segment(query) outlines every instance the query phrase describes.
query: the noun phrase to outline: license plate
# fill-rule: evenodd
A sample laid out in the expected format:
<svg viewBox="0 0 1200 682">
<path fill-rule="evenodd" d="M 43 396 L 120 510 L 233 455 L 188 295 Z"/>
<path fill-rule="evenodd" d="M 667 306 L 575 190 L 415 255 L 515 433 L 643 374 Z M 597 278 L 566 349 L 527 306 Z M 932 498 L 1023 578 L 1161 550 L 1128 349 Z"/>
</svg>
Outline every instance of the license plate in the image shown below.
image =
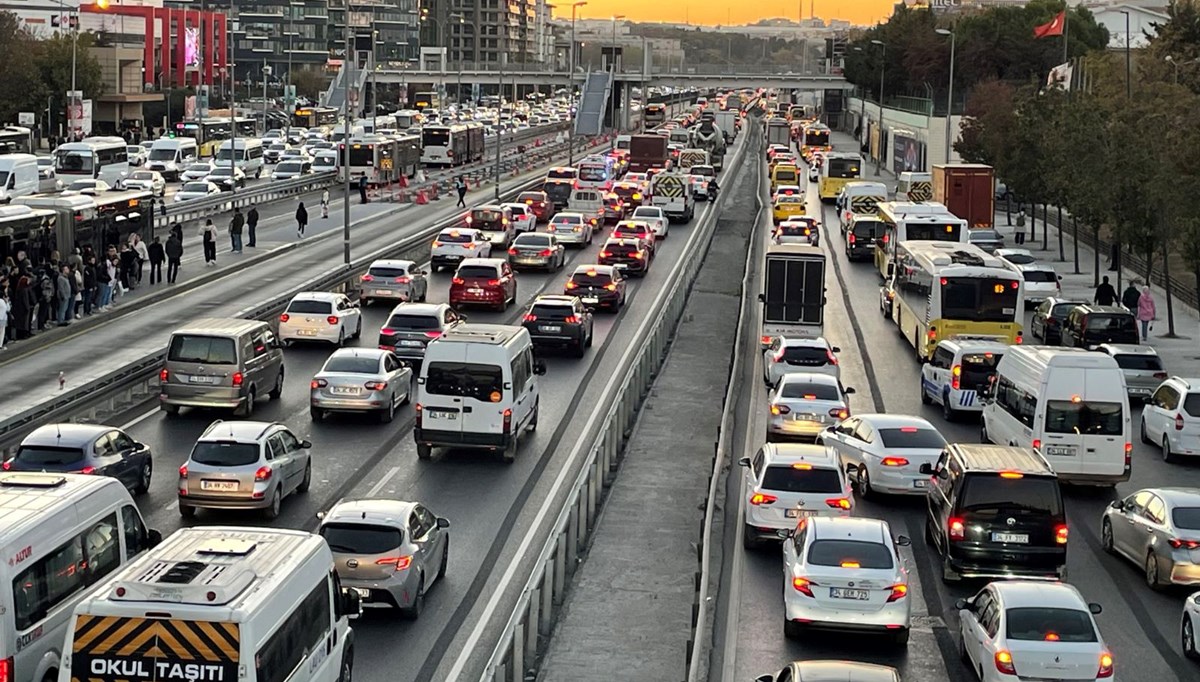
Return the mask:
<svg viewBox="0 0 1200 682">
<path fill-rule="evenodd" d="M 556 333 L 561 331 L 561 326 L 555 325 L 542 325 L 538 327 L 540 331 L 550 333 Z"/>
<path fill-rule="evenodd" d="M 927 487 L 928 481 L 924 479 L 918 479 L 913 481 L 914 488 L 918 488 L 923 489 Z"/>
<path fill-rule="evenodd" d="M 582 303 L 589 304 L 594 304 L 598 303 L 598 298 L 594 297 L 586 297 L 582 299 Z"/>
<path fill-rule="evenodd" d="M 225 481 L 203 480 L 201 482 L 201 487 L 203 490 L 220 491 L 238 491 L 238 481 Z"/>
<path fill-rule="evenodd" d="M 785 512 L 785 518 L 791 518 L 808 517 L 815 516 L 817 512 L 811 510 L 791 509 L 787 509 Z"/>
<path fill-rule="evenodd" d="M 419 347 L 423 345 L 420 341 L 410 340 L 400 340 L 400 346 L 405 347 Z"/>
<path fill-rule="evenodd" d="M 428 410 L 427 413 L 428 418 L 432 421 L 456 421 L 459 413 L 455 412 Z"/>
<path fill-rule="evenodd" d="M 331 388 L 331 393 L 339 395 L 352 395 L 357 394 L 360 390 L 356 387 L 352 387 L 336 386 Z"/>
<path fill-rule="evenodd" d="M 354 588 L 355 592 L 357 592 L 362 599 L 369 599 L 371 595 L 371 591 L 366 588 Z"/>
<path fill-rule="evenodd" d="M 1046 456 L 1074 456 L 1076 453 L 1076 448 L 1073 446 L 1060 446 L 1048 445 L 1046 448 Z"/>
<path fill-rule="evenodd" d="M 474 295 L 483 295 L 485 290 L 474 288 L 470 289 L 468 289 L 468 293 Z"/>
<path fill-rule="evenodd" d="M 301 336 L 316 336 L 316 330 L 302 329 L 301 330 L 297 330 L 297 334 Z"/>
<path fill-rule="evenodd" d="M 992 533 L 992 541 L 997 542 L 1015 544 L 1028 544 L 1029 540 L 1029 534 L 1009 533 Z"/>
<path fill-rule="evenodd" d="M 387 290 L 382 290 L 376 289 L 373 293 L 378 296 L 385 296 L 390 295 L 391 292 Z"/>
<path fill-rule="evenodd" d="M 864 601 L 869 600 L 869 591 L 861 589 L 840 588 L 830 587 L 830 597 L 837 599 L 857 600 Z"/>
<path fill-rule="evenodd" d="M 189 383 L 206 384 L 215 384 L 218 378 L 214 376 L 192 375 L 188 379 Z"/>
<path fill-rule="evenodd" d="M 1144 388 L 1129 388 L 1129 392 L 1133 394 L 1149 394 L 1151 389 Z"/>
</svg>

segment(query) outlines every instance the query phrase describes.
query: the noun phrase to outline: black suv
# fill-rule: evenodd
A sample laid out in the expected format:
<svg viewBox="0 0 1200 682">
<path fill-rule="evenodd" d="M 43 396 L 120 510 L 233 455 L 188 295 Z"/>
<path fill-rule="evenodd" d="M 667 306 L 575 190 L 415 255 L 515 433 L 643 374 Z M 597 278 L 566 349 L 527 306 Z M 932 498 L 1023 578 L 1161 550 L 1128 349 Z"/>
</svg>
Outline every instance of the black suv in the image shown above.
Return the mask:
<svg viewBox="0 0 1200 682">
<path fill-rule="evenodd" d="M 1102 344 L 1109 343 L 1139 345 L 1140 339 L 1136 318 L 1123 307 L 1091 305 L 1081 305 L 1074 308 L 1068 313 L 1061 330 L 1060 345 L 1070 347 L 1090 349 Z"/>
<path fill-rule="evenodd" d="M 528 331 L 535 347 L 556 347 L 572 349 L 576 357 L 582 357 L 593 342 L 593 316 L 577 296 L 540 295 L 534 300 L 529 310 L 524 316 L 523 325 Z"/>
<path fill-rule="evenodd" d="M 1066 561 L 1068 530 L 1058 479 L 1050 465 L 1032 449 L 978 444 L 950 444 L 944 450 L 935 465 L 921 464 L 920 472 L 933 475 L 927 495 L 926 541 L 941 558 L 943 581 L 949 583 L 966 578 L 1002 578 L 1017 577 L 1067 581 Z"/>
<path fill-rule="evenodd" d="M 1058 345 L 1061 340 L 1061 329 L 1069 314 L 1074 308 L 1086 304 L 1082 302 L 1056 297 L 1049 297 L 1035 309 L 1030 325 L 1030 332 L 1033 337 L 1041 340 L 1048 345 Z"/>
<path fill-rule="evenodd" d="M 613 266 L 596 264 L 578 266 L 570 278 L 565 284 L 565 295 L 579 297 L 584 305 L 590 309 L 605 307 L 615 312 L 620 310 L 626 300 L 626 278 Z"/>
<path fill-rule="evenodd" d="M 638 276 L 644 276 L 648 271 L 653 256 L 653 252 L 647 247 L 644 241 L 637 239 L 610 238 L 602 247 L 599 253 L 598 260 L 600 264 L 613 266 L 622 269 L 628 274 Z"/>
<path fill-rule="evenodd" d="M 859 260 L 870 260 L 874 258 L 875 243 L 884 233 L 884 223 L 876 217 L 862 217 L 854 220 L 846 233 L 846 253 L 848 260 L 854 261 Z"/>
</svg>

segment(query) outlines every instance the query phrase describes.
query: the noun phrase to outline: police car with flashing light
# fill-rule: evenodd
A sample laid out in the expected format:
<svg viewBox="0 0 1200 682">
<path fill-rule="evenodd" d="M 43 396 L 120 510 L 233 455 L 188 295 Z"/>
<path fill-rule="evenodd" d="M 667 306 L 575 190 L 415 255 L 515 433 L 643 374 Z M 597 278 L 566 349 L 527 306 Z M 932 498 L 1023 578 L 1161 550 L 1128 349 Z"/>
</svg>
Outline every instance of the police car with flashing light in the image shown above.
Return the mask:
<svg viewBox="0 0 1200 682">
<path fill-rule="evenodd" d="M 984 407 L 979 395 L 987 386 L 995 375 L 997 366 L 1009 346 L 1001 340 L 991 337 L 954 336 L 938 343 L 928 362 L 922 366 L 920 395 L 922 404 L 941 404 L 946 421 L 951 421 L 963 413 L 980 413 Z"/>
</svg>

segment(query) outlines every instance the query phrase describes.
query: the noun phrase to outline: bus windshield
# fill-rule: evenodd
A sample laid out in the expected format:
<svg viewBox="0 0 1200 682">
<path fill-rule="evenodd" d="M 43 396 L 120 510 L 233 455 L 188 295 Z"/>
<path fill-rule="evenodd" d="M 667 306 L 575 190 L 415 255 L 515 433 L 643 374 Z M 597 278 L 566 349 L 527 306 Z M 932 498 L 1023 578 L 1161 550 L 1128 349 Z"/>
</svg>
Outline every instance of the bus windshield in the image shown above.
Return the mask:
<svg viewBox="0 0 1200 682">
<path fill-rule="evenodd" d="M 423 131 L 423 145 L 427 147 L 432 146 L 449 146 L 450 134 L 448 130 L 441 129 L 437 130 L 431 130 L 427 129 Z"/>
<path fill-rule="evenodd" d="M 169 161 L 175 159 L 176 155 L 176 149 L 170 148 L 155 148 L 150 151 L 149 158 L 150 160 L 161 161 Z"/>
<path fill-rule="evenodd" d="M 805 139 L 804 144 L 807 146 L 827 146 L 829 143 L 829 131 L 809 131 L 805 133 Z"/>
<path fill-rule="evenodd" d="M 831 178 L 856 178 L 860 177 L 860 162 L 856 159 L 842 159 L 835 158 L 827 160 L 827 176 Z"/>
<path fill-rule="evenodd" d="M 60 172 L 77 174 L 80 173 L 92 173 L 94 170 L 94 156 L 91 152 L 85 151 L 59 151 L 56 157 L 56 171 Z"/>
<path fill-rule="evenodd" d="M 942 277 L 941 284 L 942 318 L 980 322 L 1013 322 L 1017 314 L 1018 286 L 1016 282 L 994 278 Z"/>
<path fill-rule="evenodd" d="M 374 145 L 360 145 L 354 144 L 350 146 L 349 165 L 354 166 L 374 166 Z"/>
<path fill-rule="evenodd" d="M 954 242 L 960 242 L 960 226 L 956 224 L 908 223 L 905 226 L 905 240 L 945 241 Z"/>
</svg>

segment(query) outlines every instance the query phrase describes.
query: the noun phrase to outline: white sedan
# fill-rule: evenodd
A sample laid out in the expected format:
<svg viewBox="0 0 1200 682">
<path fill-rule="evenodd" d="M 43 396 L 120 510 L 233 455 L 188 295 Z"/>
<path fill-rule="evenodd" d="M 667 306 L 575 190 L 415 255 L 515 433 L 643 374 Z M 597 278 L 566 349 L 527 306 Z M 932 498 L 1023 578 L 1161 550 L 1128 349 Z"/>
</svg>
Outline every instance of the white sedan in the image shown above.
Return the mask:
<svg viewBox="0 0 1200 682">
<path fill-rule="evenodd" d="M 148 191 L 157 196 L 162 196 L 165 192 L 166 181 L 160 172 L 156 171 L 142 170 L 137 170 L 132 172 L 129 176 L 122 181 L 123 189 Z"/>
<path fill-rule="evenodd" d="M 312 172 L 312 165 L 311 161 L 294 158 L 282 159 L 276 166 L 271 176 L 272 180 L 285 180 L 297 178 Z"/>
<path fill-rule="evenodd" d="M 775 539 L 785 535 L 795 527 L 798 519 L 816 516 L 850 516 L 853 506 L 850 485 L 834 454 L 827 447 L 811 444 L 777 444 L 767 443 L 752 457 L 743 457 L 739 462 L 743 468 L 745 511 L 743 547 L 754 550 L 762 541 Z"/>
<path fill-rule="evenodd" d="M 64 194 L 81 194 L 94 195 L 98 193 L 109 191 L 113 189 L 108 183 L 102 180 L 92 179 L 79 179 L 71 182 L 65 189 Z"/>
<path fill-rule="evenodd" d="M 205 161 L 191 164 L 179 175 L 179 179 L 184 182 L 191 181 L 198 181 L 203 180 L 211 174 L 216 166 L 210 162 Z"/>
<path fill-rule="evenodd" d="M 1194 592 L 1185 601 L 1182 618 L 1181 629 L 1181 635 L 1182 649 L 1186 657 L 1193 660 L 1200 660 L 1200 648 L 1200 638 L 1197 634 L 1200 630 L 1200 592 Z"/>
<path fill-rule="evenodd" d="M 1017 679 L 1028 680 L 1053 679 L 1091 680 L 1114 678 L 1114 659 L 1100 634 L 1093 616 L 1101 612 L 1099 604 L 1087 603 L 1075 587 L 1065 583 L 1049 583 L 1037 581 L 997 581 L 989 584 L 971 598 L 958 600 L 954 606 L 959 611 L 960 655 L 973 670 L 979 671 L 981 682 L 1006 682 Z"/>
<path fill-rule="evenodd" d="M 360 337 L 362 327 L 360 306 L 342 294 L 330 292 L 302 292 L 295 295 L 279 319 L 279 339 L 288 346 L 297 341 L 322 341 L 341 346 L 349 339 Z"/>
<path fill-rule="evenodd" d="M 174 194 L 173 201 L 177 203 L 192 200 L 201 199 L 210 196 L 220 194 L 221 190 L 211 182 L 203 181 L 193 181 L 191 182 L 185 182 L 179 190 Z"/>
<path fill-rule="evenodd" d="M 650 206 L 639 206 L 628 219 L 648 223 L 652 227 L 657 238 L 666 239 L 668 235 L 669 222 L 661 207 Z"/>
<path fill-rule="evenodd" d="M 921 465 L 927 463 L 933 466 L 946 444 L 946 440 L 932 424 L 923 418 L 907 415 L 864 414 L 855 416 L 827 429 L 818 436 L 818 441 L 832 448 L 838 455 L 841 466 L 849 473 L 853 473 L 857 489 L 865 500 L 878 493 L 925 495 L 929 477 L 919 472 Z"/>
<path fill-rule="evenodd" d="M 907 645 L 911 620 L 911 603 L 908 574 L 896 547 L 909 545 L 909 538 L 902 536 L 893 538 L 889 524 L 881 519 L 840 517 L 803 517 L 789 538 L 783 541 L 785 634 L 789 639 L 801 637 L 806 628 L 825 628 L 887 634 L 898 647 Z"/>
<path fill-rule="evenodd" d="M 240 168 L 225 166 L 219 166 L 213 170 L 211 174 L 204 179 L 207 181 L 216 185 L 223 190 L 229 191 L 238 188 L 244 188 L 247 180 L 245 172 Z"/>
<path fill-rule="evenodd" d="M 536 216 L 525 203 L 504 203 L 501 206 L 510 210 L 515 233 L 518 234 L 534 230 L 536 226 Z"/>
<path fill-rule="evenodd" d="M 840 352 L 840 348 L 832 346 L 822 337 L 810 339 L 806 338 L 773 337 L 764 352 L 763 357 L 764 382 L 769 386 L 775 386 L 783 375 L 794 373 L 821 373 L 840 378 L 840 366 L 836 354 Z"/>
<path fill-rule="evenodd" d="M 850 417 L 849 396 L 855 392 L 853 388 L 842 386 L 837 378 L 826 374 L 806 373 L 784 374 L 768 394 L 768 406 L 769 412 L 766 430 L 766 440 L 803 439 L 814 442 L 825 429 Z"/>
</svg>

